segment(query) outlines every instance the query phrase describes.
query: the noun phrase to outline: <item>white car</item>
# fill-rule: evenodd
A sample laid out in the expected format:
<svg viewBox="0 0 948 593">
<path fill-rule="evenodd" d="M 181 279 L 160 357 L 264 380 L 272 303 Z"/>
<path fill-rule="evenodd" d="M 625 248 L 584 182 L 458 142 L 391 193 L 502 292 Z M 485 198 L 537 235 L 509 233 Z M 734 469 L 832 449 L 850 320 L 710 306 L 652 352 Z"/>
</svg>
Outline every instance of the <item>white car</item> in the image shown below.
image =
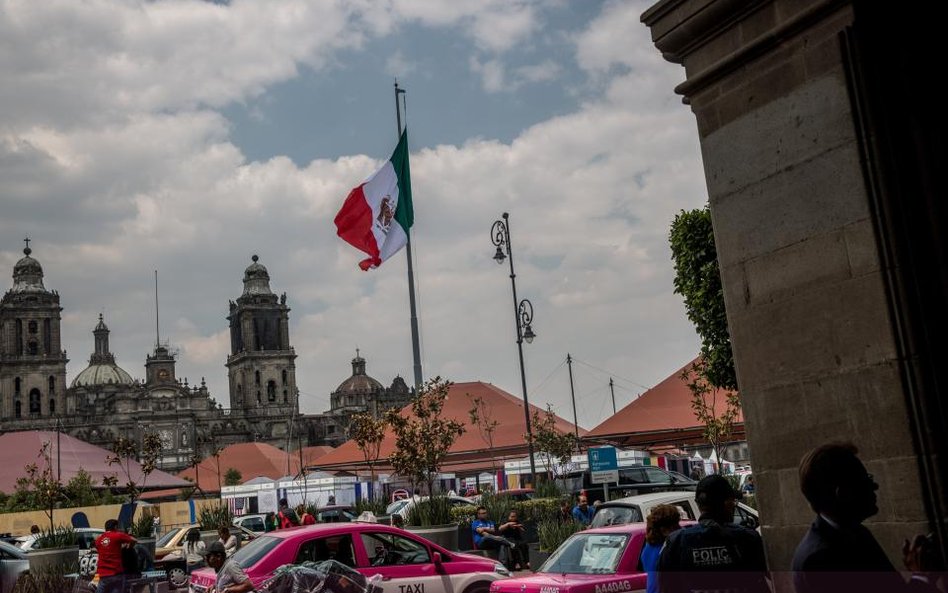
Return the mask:
<svg viewBox="0 0 948 593">
<path fill-rule="evenodd" d="M 668 504 L 678 508 L 683 520 L 697 520 L 700 514 L 695 498 L 695 491 L 680 491 L 678 492 L 658 492 L 634 496 L 613 500 L 599 505 L 591 523 L 591 528 L 645 521 L 652 508 L 660 504 Z M 738 502 L 735 509 L 733 522 L 751 529 L 759 529 L 760 523 L 757 511 L 744 503 Z"/>
<path fill-rule="evenodd" d="M 427 500 L 428 497 L 424 497 L 414 496 L 416 497 L 399 500 L 392 503 L 386 508 L 386 515 L 398 515 L 403 519 L 407 518 L 409 512 L 417 502 Z M 452 507 L 459 506 L 476 505 L 475 501 L 469 498 L 448 495 L 448 498 Z"/>
<path fill-rule="evenodd" d="M 261 534 L 266 532 L 265 523 L 265 514 L 250 514 L 248 515 L 234 517 L 232 522 L 234 525 L 242 527 L 257 534 Z"/>
<path fill-rule="evenodd" d="M 95 539 L 105 531 L 100 528 L 75 528 L 77 543 L 79 547 L 79 573 L 85 576 L 93 575 L 97 567 L 97 555 L 94 546 Z M 34 545 L 39 536 L 38 534 L 33 534 L 19 538 L 18 546 L 24 553 L 28 553 L 34 549 Z"/>
</svg>

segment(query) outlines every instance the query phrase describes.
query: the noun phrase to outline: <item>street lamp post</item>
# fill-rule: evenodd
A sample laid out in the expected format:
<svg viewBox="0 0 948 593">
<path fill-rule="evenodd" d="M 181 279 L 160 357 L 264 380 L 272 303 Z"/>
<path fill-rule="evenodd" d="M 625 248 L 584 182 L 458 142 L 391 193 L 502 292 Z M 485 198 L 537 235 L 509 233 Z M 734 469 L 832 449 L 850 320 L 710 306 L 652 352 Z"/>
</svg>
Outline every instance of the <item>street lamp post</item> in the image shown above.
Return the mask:
<svg viewBox="0 0 948 593">
<path fill-rule="evenodd" d="M 533 311 L 532 303 L 526 299 L 518 301 L 517 297 L 514 267 L 509 226 L 509 214 L 505 212 L 502 216 L 503 220 L 498 220 L 493 224 L 491 232 L 492 243 L 497 247 L 493 258 L 497 263 L 502 265 L 505 259 L 509 259 L 510 273 L 514 307 L 516 330 L 523 398 L 530 470 L 530 483 L 534 484 L 536 474 L 532 431 L 527 387 L 524 367 L 523 342 L 531 343 L 536 336 L 532 329 Z"/>
</svg>

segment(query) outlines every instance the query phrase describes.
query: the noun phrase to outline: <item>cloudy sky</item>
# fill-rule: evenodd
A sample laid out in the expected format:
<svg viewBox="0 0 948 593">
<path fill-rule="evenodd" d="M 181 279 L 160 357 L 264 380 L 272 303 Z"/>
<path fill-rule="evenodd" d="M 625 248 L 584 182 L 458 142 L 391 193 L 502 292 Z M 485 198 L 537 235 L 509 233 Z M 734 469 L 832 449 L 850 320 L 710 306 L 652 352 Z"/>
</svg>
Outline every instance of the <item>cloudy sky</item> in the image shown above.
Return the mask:
<svg viewBox="0 0 948 593">
<path fill-rule="evenodd" d="M 569 418 L 568 351 L 581 362 L 574 365 L 580 425 L 591 428 L 611 413 L 607 378 L 614 375 L 619 408 L 690 360 L 699 345 L 673 287 L 667 230 L 677 210 L 703 205 L 706 194 L 693 115 L 672 92 L 684 70 L 661 59 L 639 17 L 651 2 L 390 0 L 277 1 L 0 0 L 0 267 L 8 277 L 28 235 L 46 274 L 46 286 L 60 291 L 70 380 L 86 365 L 97 315 L 104 311 L 119 364 L 141 378 L 145 356 L 154 346 L 153 269 L 160 275 L 161 337 L 179 350 L 178 374 L 194 382 L 205 376 L 213 395 L 227 407 L 227 303 L 241 294 L 243 271 L 255 252 L 270 271 L 274 292 L 287 292 L 303 410 L 327 410 L 329 393 L 348 376 L 355 347 L 361 348 L 370 374 L 387 384 L 398 374 L 412 378 L 405 255 L 401 254 L 377 270 L 362 273 L 356 264 L 363 256 L 337 238 L 332 220 L 347 193 L 388 157 L 396 141 L 392 85 L 395 76 L 406 89 L 416 218 L 413 234 L 425 375 L 491 382 L 519 396 L 520 388 L 509 278 L 491 259 L 490 225 L 505 211 L 510 211 L 520 296 L 533 300 L 538 339 L 524 350 L 531 403 L 550 404 Z"/>
</svg>

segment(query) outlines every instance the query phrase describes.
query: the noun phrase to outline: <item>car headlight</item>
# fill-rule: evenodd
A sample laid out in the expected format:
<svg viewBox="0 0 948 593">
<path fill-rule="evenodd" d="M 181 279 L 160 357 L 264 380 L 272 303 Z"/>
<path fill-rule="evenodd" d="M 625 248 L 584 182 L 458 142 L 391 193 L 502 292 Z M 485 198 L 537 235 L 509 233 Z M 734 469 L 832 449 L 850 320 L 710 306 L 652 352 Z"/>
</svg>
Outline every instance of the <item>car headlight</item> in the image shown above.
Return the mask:
<svg viewBox="0 0 948 593">
<path fill-rule="evenodd" d="M 510 572 L 503 564 L 497 563 L 494 566 L 494 572 L 503 576 L 511 576 Z"/>
</svg>

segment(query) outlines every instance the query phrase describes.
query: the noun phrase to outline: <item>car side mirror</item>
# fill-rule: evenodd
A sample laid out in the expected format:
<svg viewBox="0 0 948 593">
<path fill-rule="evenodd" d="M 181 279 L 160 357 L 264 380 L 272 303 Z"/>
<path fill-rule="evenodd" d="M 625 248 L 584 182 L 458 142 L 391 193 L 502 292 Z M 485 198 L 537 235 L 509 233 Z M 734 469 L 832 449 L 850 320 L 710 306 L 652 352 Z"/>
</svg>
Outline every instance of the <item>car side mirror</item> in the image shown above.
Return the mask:
<svg viewBox="0 0 948 593">
<path fill-rule="evenodd" d="M 442 562 L 443 562 L 440 552 L 435 551 L 437 552 L 433 552 L 432 556 L 432 560 L 435 567 L 439 568 L 442 566 Z"/>
</svg>

